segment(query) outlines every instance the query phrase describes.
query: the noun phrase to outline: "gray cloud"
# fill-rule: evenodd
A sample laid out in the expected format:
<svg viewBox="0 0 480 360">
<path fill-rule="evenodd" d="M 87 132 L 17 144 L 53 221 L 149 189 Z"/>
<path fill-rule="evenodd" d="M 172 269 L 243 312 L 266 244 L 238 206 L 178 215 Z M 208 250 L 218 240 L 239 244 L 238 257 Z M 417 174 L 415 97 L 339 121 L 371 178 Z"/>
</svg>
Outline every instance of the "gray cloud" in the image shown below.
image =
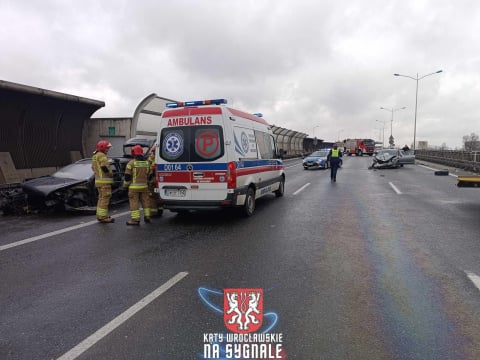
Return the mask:
<svg viewBox="0 0 480 360">
<path fill-rule="evenodd" d="M 398 145 L 413 142 L 413 133 L 416 80 L 392 76 L 396 72 L 414 77 L 417 73 L 421 76 L 442 69 L 443 73 L 430 76 L 419 82 L 417 138 L 435 145 L 461 146 L 462 136 L 473 132 L 480 133 L 480 121 L 475 103 L 480 94 L 480 50 L 475 44 L 480 28 L 480 4 L 472 0 L 449 1 L 445 0 L 367 1 L 356 0 L 318 1 L 216 0 L 110 1 L 26 1 L 2 0 L 0 6 L 2 56 L 0 60 L 0 79 L 105 101 L 107 105 L 93 116 L 132 116 L 135 108 L 144 97 L 154 92 L 161 96 L 182 100 L 225 97 L 232 106 L 251 112 L 262 112 L 269 123 L 313 134 L 313 127 L 318 138 L 332 141 L 339 137 L 379 137 L 385 123 L 385 135 L 389 135 L 391 126 Z M 408 108 L 394 113 L 394 122 L 390 122 L 392 114 L 379 107 L 394 108 L 403 106 Z"/>
</svg>

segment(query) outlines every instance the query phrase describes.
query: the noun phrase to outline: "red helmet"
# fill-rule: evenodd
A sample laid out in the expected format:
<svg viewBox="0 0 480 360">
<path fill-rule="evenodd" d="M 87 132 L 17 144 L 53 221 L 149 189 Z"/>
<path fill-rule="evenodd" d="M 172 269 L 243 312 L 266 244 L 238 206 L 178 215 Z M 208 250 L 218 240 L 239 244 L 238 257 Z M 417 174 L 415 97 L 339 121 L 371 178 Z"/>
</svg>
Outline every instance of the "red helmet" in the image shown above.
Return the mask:
<svg viewBox="0 0 480 360">
<path fill-rule="evenodd" d="M 140 145 L 136 145 L 132 147 L 131 151 L 132 155 L 136 156 L 141 155 L 143 155 L 143 149 Z"/>
<path fill-rule="evenodd" d="M 105 140 L 101 140 L 97 143 L 96 148 L 97 151 L 101 151 L 103 152 L 108 151 L 111 146 L 112 148 L 112 144 L 109 142 Z"/>
</svg>

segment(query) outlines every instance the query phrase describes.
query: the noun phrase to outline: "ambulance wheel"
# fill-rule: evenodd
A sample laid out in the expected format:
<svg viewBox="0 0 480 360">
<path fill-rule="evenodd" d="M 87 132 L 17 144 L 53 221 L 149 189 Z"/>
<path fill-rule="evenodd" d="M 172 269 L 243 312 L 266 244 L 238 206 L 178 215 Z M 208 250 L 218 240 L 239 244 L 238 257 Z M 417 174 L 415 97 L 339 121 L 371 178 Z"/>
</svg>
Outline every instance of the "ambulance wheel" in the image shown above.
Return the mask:
<svg viewBox="0 0 480 360">
<path fill-rule="evenodd" d="M 248 217 L 252 215 L 255 209 L 255 193 L 253 188 L 251 187 L 249 187 L 247 191 L 244 207 L 244 214 Z"/>
<path fill-rule="evenodd" d="M 280 181 L 278 190 L 277 190 L 274 192 L 277 198 L 278 197 L 282 197 L 284 194 L 285 179 L 284 181 L 283 177 Z"/>
</svg>

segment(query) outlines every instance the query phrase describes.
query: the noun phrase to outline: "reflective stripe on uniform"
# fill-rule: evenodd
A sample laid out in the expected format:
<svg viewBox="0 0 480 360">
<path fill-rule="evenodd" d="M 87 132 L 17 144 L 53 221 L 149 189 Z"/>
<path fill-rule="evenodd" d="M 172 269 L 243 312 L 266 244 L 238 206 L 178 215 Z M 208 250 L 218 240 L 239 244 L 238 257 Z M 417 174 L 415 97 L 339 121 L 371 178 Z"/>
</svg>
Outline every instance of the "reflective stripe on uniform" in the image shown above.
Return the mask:
<svg viewBox="0 0 480 360">
<path fill-rule="evenodd" d="M 140 210 L 132 210 L 131 212 L 131 216 L 132 220 L 139 220 L 140 218 Z"/>
<path fill-rule="evenodd" d="M 105 178 L 101 179 L 95 179 L 95 184 L 113 184 L 113 179 L 111 178 Z"/>
</svg>

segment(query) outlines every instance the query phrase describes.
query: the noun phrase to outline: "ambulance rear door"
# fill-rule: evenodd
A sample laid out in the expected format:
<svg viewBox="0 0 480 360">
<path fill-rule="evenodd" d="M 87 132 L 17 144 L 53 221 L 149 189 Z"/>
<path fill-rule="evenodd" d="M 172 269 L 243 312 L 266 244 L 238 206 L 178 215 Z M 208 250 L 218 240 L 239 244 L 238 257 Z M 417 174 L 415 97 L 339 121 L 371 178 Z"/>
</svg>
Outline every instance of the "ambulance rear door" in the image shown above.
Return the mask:
<svg viewBox="0 0 480 360">
<path fill-rule="evenodd" d="M 227 195 L 227 159 L 224 141 L 225 133 L 223 112 L 220 106 L 188 107 L 165 111 L 162 117 L 162 126 L 159 135 L 159 147 L 157 163 L 157 175 L 159 192 L 161 197 L 174 205 L 184 202 L 204 202 L 207 206 L 209 201 L 220 201 L 225 199 Z"/>
</svg>

